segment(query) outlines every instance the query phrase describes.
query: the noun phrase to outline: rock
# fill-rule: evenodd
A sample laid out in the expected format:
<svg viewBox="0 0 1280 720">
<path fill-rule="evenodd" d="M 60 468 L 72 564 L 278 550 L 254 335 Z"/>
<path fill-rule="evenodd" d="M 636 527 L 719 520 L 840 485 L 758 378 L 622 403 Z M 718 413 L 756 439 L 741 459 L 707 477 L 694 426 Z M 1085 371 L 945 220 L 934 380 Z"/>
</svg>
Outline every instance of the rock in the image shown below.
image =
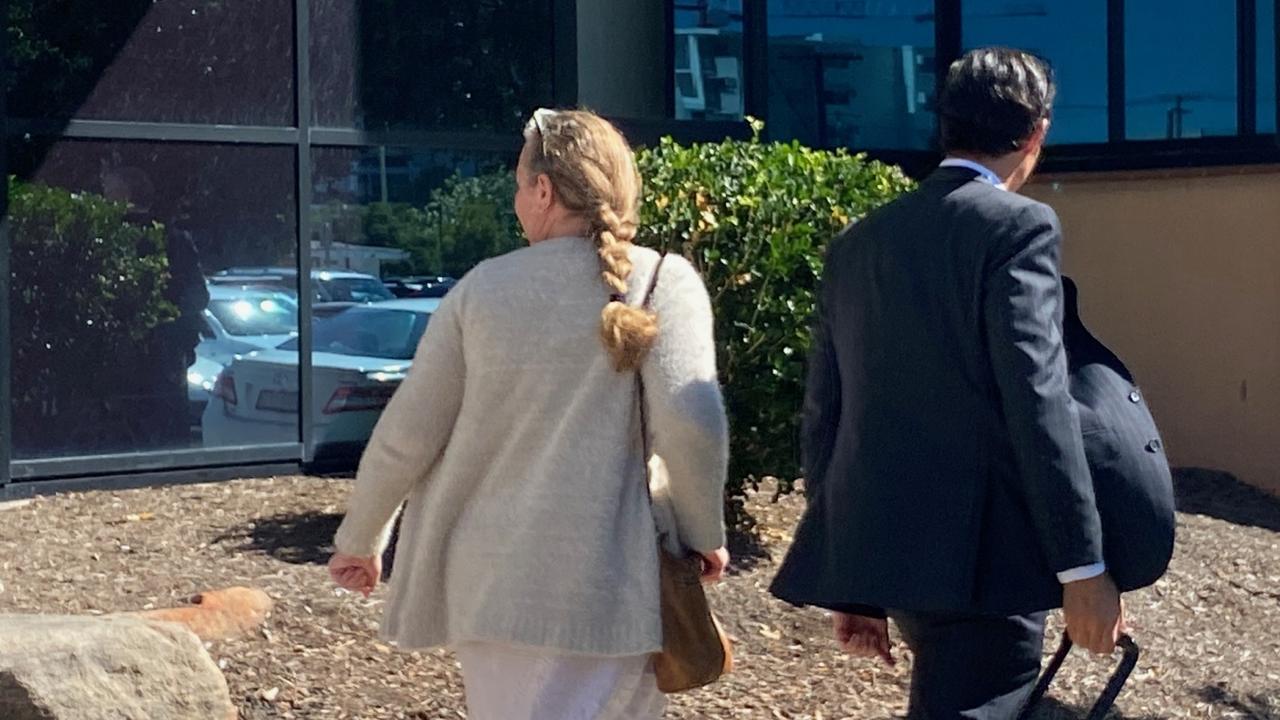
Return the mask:
<svg viewBox="0 0 1280 720">
<path fill-rule="evenodd" d="M 263 624 L 273 607 L 273 601 L 264 591 L 243 587 L 233 587 L 201 593 L 192 598 L 193 606 L 139 612 L 134 615 L 148 619 L 184 624 L 201 639 L 207 641 L 223 640 L 242 636 Z"/>
<path fill-rule="evenodd" d="M 182 626 L 125 616 L 0 615 L 0 719 L 16 720 L 234 720 L 237 712 L 231 703 L 226 682 L 197 637 Z"/>
</svg>

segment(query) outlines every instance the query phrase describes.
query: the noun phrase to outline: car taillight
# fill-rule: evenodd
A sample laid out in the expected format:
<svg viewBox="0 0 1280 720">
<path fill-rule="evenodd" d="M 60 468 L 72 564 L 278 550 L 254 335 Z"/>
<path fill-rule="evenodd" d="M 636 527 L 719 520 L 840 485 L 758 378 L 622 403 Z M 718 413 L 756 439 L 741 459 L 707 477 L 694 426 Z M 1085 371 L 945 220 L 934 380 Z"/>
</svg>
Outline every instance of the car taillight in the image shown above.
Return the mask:
<svg viewBox="0 0 1280 720">
<path fill-rule="evenodd" d="M 213 396 L 222 400 L 228 405 L 236 405 L 238 401 L 237 393 L 234 379 L 230 372 L 223 371 L 218 377 L 211 392 Z"/>
<path fill-rule="evenodd" d="M 335 414 L 344 412 L 378 410 L 385 407 L 396 389 L 396 385 L 388 384 L 377 386 L 341 386 L 336 389 L 324 409 L 324 414 Z"/>
</svg>

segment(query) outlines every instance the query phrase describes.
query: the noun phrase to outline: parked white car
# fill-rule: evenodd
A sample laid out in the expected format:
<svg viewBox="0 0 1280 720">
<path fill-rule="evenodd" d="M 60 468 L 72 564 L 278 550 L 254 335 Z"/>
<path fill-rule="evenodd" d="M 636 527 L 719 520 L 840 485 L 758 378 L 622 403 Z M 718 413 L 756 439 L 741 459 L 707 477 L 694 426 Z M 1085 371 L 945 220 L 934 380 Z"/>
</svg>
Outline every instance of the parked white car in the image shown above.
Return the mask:
<svg viewBox="0 0 1280 720">
<path fill-rule="evenodd" d="M 223 356 L 228 362 L 236 354 L 256 349 L 273 348 L 298 335 L 299 314 L 296 297 L 293 293 L 275 288 L 250 285 L 235 286 L 223 285 L 209 285 L 210 300 L 205 311 L 201 345 L 197 349 L 197 353 L 216 360 Z"/>
<path fill-rule="evenodd" d="M 272 288 L 249 286 L 208 286 L 210 301 L 202 315 L 201 338 L 195 350 L 196 358 L 187 373 L 190 416 L 193 425 L 199 425 L 218 375 L 224 367 L 238 356 L 260 349 L 273 348 L 298 336 L 298 308 L 294 294 Z"/>
<path fill-rule="evenodd" d="M 375 423 L 404 376 L 430 317 L 440 303 L 438 298 L 392 300 L 375 304 L 353 304 L 316 316 L 313 327 L 313 425 L 317 459 L 355 456 L 367 443 Z M 295 337 L 274 349 L 257 350 L 235 359 L 219 375 L 203 417 L 203 436 L 206 447 L 299 442 L 299 396 L 298 341 Z"/>
<path fill-rule="evenodd" d="M 202 315 L 201 338 L 195 350 L 196 359 L 188 369 L 188 397 L 193 424 L 199 423 L 219 373 L 238 356 L 260 349 L 273 348 L 298 336 L 298 308 L 294 294 L 272 288 L 249 286 L 208 286 L 210 301 Z"/>
<path fill-rule="evenodd" d="M 315 302 L 349 302 L 372 303 L 391 299 L 395 297 L 378 278 L 368 274 L 339 269 L 328 269 L 320 268 L 311 270 L 311 290 Z M 230 284 L 234 285 L 246 283 L 294 288 L 298 287 L 298 273 L 296 268 L 284 267 L 232 267 L 215 273 L 209 277 L 209 282 L 216 285 Z"/>
</svg>

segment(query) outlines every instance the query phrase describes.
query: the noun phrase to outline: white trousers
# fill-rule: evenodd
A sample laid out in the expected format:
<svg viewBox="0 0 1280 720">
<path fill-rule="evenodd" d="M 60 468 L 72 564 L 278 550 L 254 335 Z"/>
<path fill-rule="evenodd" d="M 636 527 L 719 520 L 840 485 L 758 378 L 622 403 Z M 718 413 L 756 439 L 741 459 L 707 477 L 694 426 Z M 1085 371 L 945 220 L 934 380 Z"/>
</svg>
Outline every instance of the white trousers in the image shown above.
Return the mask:
<svg viewBox="0 0 1280 720">
<path fill-rule="evenodd" d="M 657 720 L 665 712 L 666 698 L 658 689 L 649 655 L 617 657 L 578 655 L 544 649 L 480 643 L 466 643 L 453 648 L 462 668 L 469 720 Z"/>
</svg>

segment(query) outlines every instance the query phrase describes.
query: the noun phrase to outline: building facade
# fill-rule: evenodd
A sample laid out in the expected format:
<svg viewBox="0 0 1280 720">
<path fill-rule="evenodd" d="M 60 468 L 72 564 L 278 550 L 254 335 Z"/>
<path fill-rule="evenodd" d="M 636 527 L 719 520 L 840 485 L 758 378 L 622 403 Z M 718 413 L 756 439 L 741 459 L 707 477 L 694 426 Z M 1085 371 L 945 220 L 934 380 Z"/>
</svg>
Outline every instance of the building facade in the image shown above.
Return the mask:
<svg viewBox="0 0 1280 720">
<path fill-rule="evenodd" d="M 454 274 L 513 240 L 463 237 L 443 227 L 472 209 L 456 181 L 512 167 L 523 119 L 538 106 L 586 105 L 616 119 L 636 144 L 671 135 L 687 141 L 748 136 L 745 116 L 762 118 L 767 138 L 868 152 L 921 176 L 936 165 L 934 93 L 947 65 L 968 48 L 999 43 L 1030 49 L 1053 62 L 1061 88 L 1042 176 L 1029 192 L 1057 207 L 1067 233 L 1066 269 L 1079 282 L 1085 320 L 1131 364 L 1155 412 L 1175 463 L 1224 469 L 1253 484 L 1280 492 L 1280 146 L 1277 142 L 1277 0 L 447 0 L 427 4 L 405 0 L 125 0 L 111 3 L 5 0 L 3 160 L 8 177 L 0 239 L 0 497 L 73 484 L 141 483 L 293 470 L 324 455 L 324 441 L 385 398 L 332 356 L 357 354 L 316 321 L 380 293 L 375 272 Z M 270 431 L 228 431 L 213 405 L 246 407 L 251 398 Z M 265 368 L 226 371 L 239 355 L 292 353 Z M 385 246 L 408 233 L 413 257 Z"/>
</svg>

